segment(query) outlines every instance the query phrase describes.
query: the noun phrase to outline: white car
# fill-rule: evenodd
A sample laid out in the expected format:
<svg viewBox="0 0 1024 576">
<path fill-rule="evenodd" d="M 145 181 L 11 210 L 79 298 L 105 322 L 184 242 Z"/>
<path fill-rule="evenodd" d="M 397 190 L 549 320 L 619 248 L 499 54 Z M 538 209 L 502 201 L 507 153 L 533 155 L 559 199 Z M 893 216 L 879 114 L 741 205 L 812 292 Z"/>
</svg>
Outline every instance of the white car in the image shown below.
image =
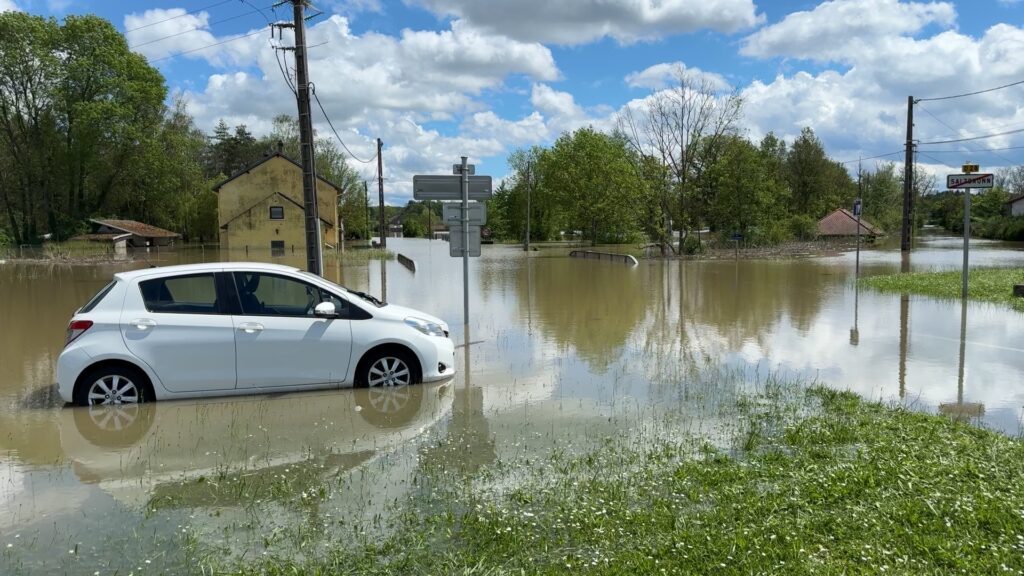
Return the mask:
<svg viewBox="0 0 1024 576">
<path fill-rule="evenodd" d="M 366 294 L 348 289 L 292 267 L 254 263 L 210 263 L 144 269 L 120 273 L 74 315 L 68 326 L 66 343 L 57 363 L 57 387 L 63 400 L 80 405 L 115 404 L 194 397 L 293 391 L 345 386 L 395 386 L 448 379 L 455 374 L 454 349 L 446 322 L 422 312 L 382 302 Z"/>
</svg>

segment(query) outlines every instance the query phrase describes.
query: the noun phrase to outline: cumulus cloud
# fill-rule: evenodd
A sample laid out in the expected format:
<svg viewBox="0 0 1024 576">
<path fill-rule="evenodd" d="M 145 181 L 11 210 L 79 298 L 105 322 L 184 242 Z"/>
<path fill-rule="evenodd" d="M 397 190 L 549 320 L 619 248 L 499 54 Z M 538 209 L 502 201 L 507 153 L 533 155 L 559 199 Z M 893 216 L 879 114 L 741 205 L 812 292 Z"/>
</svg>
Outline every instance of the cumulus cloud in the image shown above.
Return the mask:
<svg viewBox="0 0 1024 576">
<path fill-rule="evenodd" d="M 12 0 L 0 0 L 0 13 L 10 11 L 19 11 L 19 8 L 16 3 Z"/>
<path fill-rule="evenodd" d="M 707 81 L 714 90 L 721 91 L 731 89 L 728 81 L 720 74 L 704 71 L 695 67 L 688 67 L 683 63 L 678 61 L 669 63 L 658 63 L 643 70 L 628 74 L 625 78 L 627 85 L 634 88 L 645 88 L 653 90 L 659 90 L 678 83 L 679 78 L 684 76 L 693 78 L 699 81 Z"/>
<path fill-rule="evenodd" d="M 950 2 L 906 3 L 895 0 L 832 0 L 819 5 L 811 11 L 793 12 L 778 23 L 767 26 L 745 38 L 741 50 L 744 55 L 760 57 L 780 56 L 823 61 L 848 61 L 878 49 L 878 42 L 918 32 L 932 24 L 950 28 L 955 22 L 957 13 Z"/>
<path fill-rule="evenodd" d="M 459 17 L 486 31 L 522 40 L 571 45 L 587 43 L 606 37 L 626 43 L 707 29 L 729 33 L 752 27 L 763 21 L 752 0 L 705 0 L 698 2 L 690 0 L 583 0 L 568 2 L 544 0 L 494 0 L 486 3 L 473 0 L 408 0 L 421 5 L 439 15 Z"/>
<path fill-rule="evenodd" d="M 257 45 L 266 45 L 265 36 L 259 43 L 234 41 L 242 35 L 217 37 L 210 30 L 209 14 L 205 11 L 189 14 L 183 8 L 159 9 L 147 10 L 141 14 L 133 13 L 126 15 L 124 19 L 125 36 L 130 48 L 152 61 L 175 55 L 191 59 L 204 59 L 217 66 L 246 64 L 252 61 Z M 217 44 L 201 51 L 195 48 Z"/>
</svg>

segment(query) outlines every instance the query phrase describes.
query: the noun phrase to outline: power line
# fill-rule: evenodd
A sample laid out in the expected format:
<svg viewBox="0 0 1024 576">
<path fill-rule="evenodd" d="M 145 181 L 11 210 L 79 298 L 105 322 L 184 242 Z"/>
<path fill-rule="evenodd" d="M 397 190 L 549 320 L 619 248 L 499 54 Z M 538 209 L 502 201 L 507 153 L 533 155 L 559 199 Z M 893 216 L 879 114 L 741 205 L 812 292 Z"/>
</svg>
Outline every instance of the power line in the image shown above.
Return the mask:
<svg viewBox="0 0 1024 576">
<path fill-rule="evenodd" d="M 377 157 L 376 155 L 369 160 L 361 160 L 354 154 L 348 148 L 334 127 L 324 108 L 319 100 L 314 87 L 311 91 L 313 96 L 334 134 L 345 150 L 353 159 L 361 163 L 368 164 L 374 161 Z"/>
<path fill-rule="evenodd" d="M 903 149 L 898 151 L 888 153 L 880 154 L 873 156 L 861 158 L 840 162 L 838 163 L 843 165 L 848 164 L 855 162 L 859 162 L 863 160 L 868 160 L 897 155 L 901 155 L 904 153 Z"/>
<path fill-rule="evenodd" d="M 258 29 L 243 35 L 238 36 L 214 43 L 193 49 L 173 54 L 160 58 L 148 61 L 152 64 L 152 63 L 170 59 L 187 54 L 199 51 L 231 42 L 256 35 L 265 32 L 261 29 Z"/>
<path fill-rule="evenodd" d="M 149 27 L 182 17 L 200 12 L 209 9 L 228 3 L 233 0 L 222 0 L 222 1 L 200 8 L 158 21 L 149 23 L 132 29 L 125 30 L 125 34 L 138 30 Z"/>
<path fill-rule="evenodd" d="M 957 130 L 939 118 L 934 114 L 927 109 L 922 106 L 918 105 L 918 107 L 930 116 L 935 120 L 950 130 L 955 134 Z M 1013 161 L 998 154 L 993 154 L 1005 161 L 1012 163 Z"/>
<path fill-rule="evenodd" d="M 261 13 L 259 9 L 254 7 L 254 10 L 235 15 L 210 22 L 204 26 L 197 26 L 172 34 L 137 44 L 131 45 L 128 48 L 133 50 L 140 47 L 152 44 L 171 38 L 183 35 L 192 32 L 205 30 L 210 26 L 244 17 L 256 13 Z"/>
<path fill-rule="evenodd" d="M 973 150 L 975 151 L 973 152 L 986 153 L 998 151 L 1019 150 L 1024 149 L 1024 146 L 1013 146 L 1009 147 L 996 148 L 984 149 L 985 148 Z M 962 150 L 929 150 L 930 153 L 958 153 L 962 154 L 965 152 Z"/>
<path fill-rule="evenodd" d="M 915 99 L 914 102 L 934 101 L 952 99 L 981 94 L 999 90 L 1018 85 L 1024 84 L 1024 80 L 1020 80 L 1015 82 L 983 90 L 972 92 L 940 97 Z"/>
<path fill-rule="evenodd" d="M 1017 133 L 1024 132 L 1024 128 L 1013 130 L 981 136 L 970 137 L 958 139 L 924 142 L 919 142 L 918 145 L 927 145 L 942 144 L 962 142 L 971 141 L 1009 135 Z"/>
</svg>

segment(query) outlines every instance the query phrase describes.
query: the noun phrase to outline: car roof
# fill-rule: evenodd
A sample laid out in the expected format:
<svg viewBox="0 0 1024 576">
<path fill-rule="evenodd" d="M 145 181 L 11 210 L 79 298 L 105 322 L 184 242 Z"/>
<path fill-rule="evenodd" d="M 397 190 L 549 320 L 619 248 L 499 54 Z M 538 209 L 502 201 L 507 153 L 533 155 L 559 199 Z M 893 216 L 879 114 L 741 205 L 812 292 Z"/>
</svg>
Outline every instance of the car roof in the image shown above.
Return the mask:
<svg viewBox="0 0 1024 576">
<path fill-rule="evenodd" d="M 156 276 L 165 276 L 216 271 L 257 271 L 294 273 L 299 271 L 298 268 L 284 265 L 258 262 L 213 262 L 209 263 L 188 264 L 145 268 L 117 273 L 113 276 L 120 280 L 129 281 L 139 277 Z"/>
</svg>

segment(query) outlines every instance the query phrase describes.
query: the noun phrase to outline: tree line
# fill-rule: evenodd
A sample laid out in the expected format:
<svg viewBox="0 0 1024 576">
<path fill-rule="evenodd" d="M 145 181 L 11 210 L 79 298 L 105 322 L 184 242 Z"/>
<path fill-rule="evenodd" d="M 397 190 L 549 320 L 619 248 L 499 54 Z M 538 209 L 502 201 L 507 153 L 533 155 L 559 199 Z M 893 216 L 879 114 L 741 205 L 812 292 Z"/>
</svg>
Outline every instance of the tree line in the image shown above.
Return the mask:
<svg viewBox="0 0 1024 576">
<path fill-rule="evenodd" d="M 298 123 L 289 116 L 276 117 L 270 134 L 256 139 L 243 124 L 230 129 L 222 120 L 209 136 L 197 127 L 180 98 L 168 103 L 164 76 L 128 47 L 123 35 L 107 21 L 95 16 L 68 16 L 61 21 L 19 12 L 0 13 L 0 244 L 36 244 L 44 238 L 63 240 L 88 231 L 88 218 L 113 217 L 133 219 L 181 232 L 186 240 L 217 241 L 217 200 L 212 186 L 282 145 L 286 155 L 299 159 Z M 368 232 L 363 185 L 332 140 L 317 137 L 317 173 L 345 190 L 339 200 L 347 234 L 366 238 Z"/>
<path fill-rule="evenodd" d="M 971 199 L 971 235 L 990 239 L 1024 241 L 1024 216 L 1013 217 L 1009 213 L 1008 203 L 1011 199 L 1024 193 L 1024 166 L 999 169 L 995 174 L 995 184 L 992 188 L 976 190 Z M 920 211 L 927 222 L 962 235 L 964 226 L 964 191 L 944 191 L 926 196 L 922 199 Z"/>
<path fill-rule="evenodd" d="M 742 101 L 737 93 L 722 94 L 708 81 L 677 70 L 673 87 L 655 94 L 640 106 L 627 108 L 610 134 L 589 127 L 563 134 L 552 146 L 515 150 L 507 160 L 512 172 L 495 191 L 489 218 L 495 237 L 506 240 L 524 240 L 528 218 L 531 240 L 550 240 L 572 236 L 595 243 L 650 242 L 658 246 L 663 254 L 698 251 L 709 241 L 739 237 L 748 245 L 773 244 L 792 239 L 810 239 L 816 234 L 817 221 L 835 208 L 850 208 L 858 194 L 863 200 L 865 218 L 885 230 L 898 229 L 902 207 L 902 173 L 891 163 L 879 163 L 871 171 L 858 169 L 856 180 L 842 163 L 830 159 L 811 128 L 804 128 L 791 145 L 771 133 L 754 142 L 741 133 Z M 914 182 L 919 192 L 928 189 L 934 181 L 919 173 Z"/>
</svg>

